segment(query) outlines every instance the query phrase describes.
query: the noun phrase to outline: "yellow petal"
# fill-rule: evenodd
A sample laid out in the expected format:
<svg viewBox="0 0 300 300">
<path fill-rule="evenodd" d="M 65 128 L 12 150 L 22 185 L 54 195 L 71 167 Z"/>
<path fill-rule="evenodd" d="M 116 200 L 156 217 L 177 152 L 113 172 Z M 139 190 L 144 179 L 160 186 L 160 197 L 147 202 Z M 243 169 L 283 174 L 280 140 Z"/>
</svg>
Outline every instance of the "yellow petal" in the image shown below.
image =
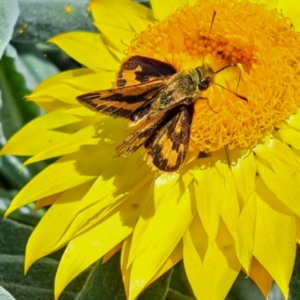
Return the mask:
<svg viewBox="0 0 300 300">
<path fill-rule="evenodd" d="M 296 217 L 297 229 L 297 243 L 300 244 L 300 218 Z"/>
<path fill-rule="evenodd" d="M 289 118 L 286 122 L 289 126 L 294 128 L 295 129 L 299 131 L 300 129 L 300 109 L 298 109 L 296 114 L 291 115 Z"/>
<path fill-rule="evenodd" d="M 166 188 L 162 188 L 165 193 L 164 201 L 162 201 L 156 206 L 155 215 L 153 215 L 153 210 L 143 212 L 142 217 L 146 217 L 152 215 L 152 217 L 144 231 L 144 235 L 140 241 L 135 252 L 134 260 L 132 266 L 130 277 L 130 282 L 129 299 L 135 299 L 141 291 L 145 288 L 167 260 L 178 244 L 192 220 L 195 213 L 194 201 L 192 193 L 193 188 L 187 189 L 180 192 L 178 183 L 169 192 Z M 152 201 L 156 202 L 155 190 L 154 193 L 155 197 Z M 159 184 L 156 180 L 157 186 Z M 133 240 L 131 248 L 133 247 Z"/>
<path fill-rule="evenodd" d="M 240 245 L 240 247 L 237 247 L 237 254 L 247 274 L 249 274 L 250 270 L 253 251 L 254 245 L 255 233 L 256 211 L 256 203 L 255 194 L 253 194 L 248 200 L 244 206 L 239 216 L 238 221 L 238 234 Z"/>
<path fill-rule="evenodd" d="M 89 126 L 84 126 L 81 124 L 80 128 L 73 134 L 68 135 L 62 140 L 47 146 L 44 151 L 42 151 L 26 161 L 25 165 L 32 163 L 50 158 L 57 157 L 63 155 L 72 153 L 80 150 L 83 146 L 92 145 L 103 144 L 103 147 L 109 147 L 103 140 L 107 139 L 111 129 L 118 130 L 124 128 L 124 122 L 114 120 L 111 118 L 98 115 L 100 116 L 88 117 L 84 125 L 88 122 L 95 123 L 94 119 L 99 121 L 97 123 Z M 111 145 L 111 151 L 114 151 L 115 145 Z"/>
<path fill-rule="evenodd" d="M 211 242 L 213 243 L 217 234 L 223 201 L 225 196 L 225 176 L 219 172 L 215 165 L 219 165 L 221 169 L 224 161 L 222 151 L 217 151 L 212 153 L 212 157 L 205 159 L 205 163 L 200 167 L 192 169 L 189 172 L 193 175 L 195 182 L 195 186 L 196 200 L 198 212 L 202 223 L 208 235 Z M 227 159 L 226 158 L 225 168 L 228 167 Z"/>
<path fill-rule="evenodd" d="M 255 158 L 252 150 L 245 153 L 240 149 L 236 148 L 232 150 L 228 150 L 228 154 L 230 161 L 231 165 L 230 165 L 234 179 L 238 196 L 239 197 L 241 208 L 253 194 L 255 190 L 255 185 L 256 167 Z"/>
<path fill-rule="evenodd" d="M 300 150 L 300 132 L 294 129 L 290 128 L 285 128 L 277 131 L 281 138 L 283 142 L 287 143 L 287 144 L 292 146 L 299 150 Z"/>
<path fill-rule="evenodd" d="M 103 264 L 107 262 L 110 258 L 122 249 L 122 247 L 123 243 L 119 243 L 118 245 L 113 248 L 103 256 L 102 263 Z"/>
<path fill-rule="evenodd" d="M 286 17 L 290 18 L 292 23 L 296 30 L 297 31 L 299 31 L 300 27 L 300 23 L 299 16 L 300 13 L 299 2 L 295 0 L 288 0 L 290 1 L 284 0 L 278 0 L 278 4 L 277 7 L 278 11 L 281 11 L 284 17 Z"/>
<path fill-rule="evenodd" d="M 99 71 L 99 72 L 76 77 L 62 80 L 62 82 L 67 83 L 72 86 L 78 90 L 79 89 L 83 91 L 82 93 L 86 92 L 90 92 L 92 91 L 109 89 L 114 87 L 114 83 L 116 78 L 116 72 L 110 71 Z"/>
<path fill-rule="evenodd" d="M 25 273 L 33 263 L 39 259 L 58 249 L 56 245 L 63 235 L 77 213 L 77 209 L 81 199 L 93 183 L 89 182 L 67 191 L 52 205 L 34 230 L 29 239 L 26 247 L 25 268 Z M 54 226 L 54 224 L 59 224 L 59 226 Z"/>
<path fill-rule="evenodd" d="M 263 266 L 259 263 L 255 257 L 253 257 L 251 268 L 250 277 L 256 284 L 262 293 L 265 297 L 266 298 L 268 297 L 273 281 L 273 279 Z"/>
<path fill-rule="evenodd" d="M 130 278 L 131 266 L 129 267 L 127 267 L 130 250 L 132 239 L 132 235 L 130 235 L 124 240 L 121 255 L 121 267 L 122 277 L 126 295 L 126 298 L 130 297 L 129 296 Z"/>
<path fill-rule="evenodd" d="M 103 70 L 107 70 L 114 71 L 118 70 L 120 64 L 109 52 L 106 47 L 101 38 L 101 35 L 96 33 L 82 32 L 69 32 L 61 34 L 50 39 L 49 42 L 56 44 L 58 46 L 69 55 L 77 61 L 94 71 Z"/>
<path fill-rule="evenodd" d="M 179 8 L 188 4 L 188 0 L 167 0 L 163 1 L 157 0 L 151 0 L 151 5 L 155 19 L 159 20 L 160 21 L 164 19 L 173 13 Z"/>
<path fill-rule="evenodd" d="M 107 167 L 95 183 L 87 194 L 82 200 L 76 217 L 64 235 L 60 242 L 64 243 L 71 239 L 76 235 L 84 232 L 90 228 L 95 226 L 105 217 L 119 206 L 125 201 L 131 203 L 132 207 L 138 209 L 143 206 L 144 199 L 145 199 L 149 190 L 149 185 L 147 182 L 151 176 L 142 176 L 147 174 L 143 172 L 136 172 L 136 178 L 141 180 L 141 184 L 136 186 L 132 183 L 135 182 L 127 171 L 122 172 L 122 167 L 125 167 L 124 163 L 126 163 L 131 166 L 134 159 L 134 155 L 125 159 L 123 157 L 124 162 L 120 163 L 112 162 L 111 159 L 106 159 Z M 119 169 L 120 174 L 117 178 L 112 174 L 117 174 L 109 168 L 116 165 L 116 169 Z M 126 167 L 123 169 L 128 170 Z"/>
<path fill-rule="evenodd" d="M 110 25 L 116 28 L 121 28 L 127 30 L 133 31 L 137 33 L 145 29 L 149 23 L 150 24 L 153 18 L 151 9 L 150 9 L 145 6 L 140 4 L 133 1 L 125 0 L 114 1 L 108 0 L 102 0 L 100 1 L 94 0 L 91 1 L 92 11 L 96 23 L 100 23 Z"/>
<path fill-rule="evenodd" d="M 57 131 L 52 129 L 57 128 L 71 124 L 80 122 L 82 120 L 75 116 L 68 114 L 64 114 L 59 111 L 51 114 L 47 114 L 40 117 L 32 121 L 26 125 L 12 137 L 1 151 L 1 155 L 7 154 L 16 155 L 20 155 L 27 156 L 34 155 L 42 151 L 47 147 L 50 147 L 64 140 L 68 135 L 67 133 Z"/>
<path fill-rule="evenodd" d="M 33 93 L 38 92 L 42 90 L 53 86 L 54 85 L 61 83 L 64 80 L 66 80 L 94 73 L 93 71 L 87 68 L 79 68 L 81 69 L 77 69 L 61 72 L 50 77 L 42 81 L 35 89 Z M 31 96 L 27 97 L 30 98 L 30 97 Z"/>
<path fill-rule="evenodd" d="M 83 149 L 74 154 L 66 155 L 55 162 L 42 171 L 27 184 L 17 195 L 12 202 L 5 215 L 7 215 L 16 209 L 27 204 L 37 200 L 69 189 L 96 178 L 103 171 L 103 164 L 94 162 L 100 162 L 105 160 L 105 153 L 103 156 L 103 147 L 95 146 L 91 146 Z"/>
<path fill-rule="evenodd" d="M 55 279 L 55 299 L 57 299 L 60 294 L 69 282 L 77 276 L 106 253 L 112 249 L 127 237 L 132 231 L 135 224 L 136 220 L 140 213 L 140 209 L 132 207 L 131 201 L 125 201 L 102 222 L 70 241 L 60 262 Z"/>
<path fill-rule="evenodd" d="M 300 166 L 291 149 L 285 144 L 275 139 L 271 139 L 264 144 L 258 146 L 253 150 L 257 154 L 256 158 L 257 170 L 260 176 L 267 186 L 277 197 L 281 201 L 289 208 L 299 216 L 300 216 L 299 195 L 298 187 L 300 186 Z"/>
<path fill-rule="evenodd" d="M 153 186 L 149 190 L 149 194 L 146 200 L 145 206 L 136 226 L 134 231 L 130 254 L 128 264 L 130 265 L 134 259 L 147 249 L 149 245 L 157 236 L 157 231 L 166 226 L 166 221 L 169 217 L 171 223 L 175 211 L 178 210 L 179 200 L 182 192 L 180 186 L 183 183 L 180 179 L 180 175 L 174 173 L 172 174 L 164 174 L 160 176 L 153 182 Z M 187 187 L 192 180 L 192 176 L 186 176 L 189 180 Z M 166 228 L 168 231 L 168 226 Z"/>
<path fill-rule="evenodd" d="M 256 224 L 255 233 L 254 254 L 257 259 L 271 275 L 281 290 L 286 300 L 287 299 L 289 288 L 289 283 L 293 269 L 296 247 L 295 249 L 296 233 L 296 223 L 295 216 L 286 214 L 276 210 L 266 203 L 262 197 L 260 192 L 262 181 L 257 181 L 257 187 L 258 191 L 257 196 L 257 203 Z M 272 199 L 267 199 L 272 203 L 273 203 Z"/>
<path fill-rule="evenodd" d="M 169 257 L 163 265 L 149 283 L 148 286 L 160 277 L 169 270 L 183 258 L 183 244 L 181 240 L 179 243 L 170 255 Z"/>
<path fill-rule="evenodd" d="M 41 199 L 35 203 L 34 211 L 38 211 L 40 209 L 44 207 L 49 206 L 53 204 L 61 197 L 63 193 L 58 193 Z"/>
<path fill-rule="evenodd" d="M 128 30 L 121 28 L 113 27 L 115 26 L 99 23 L 95 23 L 95 26 L 101 31 L 103 38 L 103 39 L 107 45 L 117 50 L 121 51 L 125 51 L 128 47 L 133 39 L 134 39 L 136 35 L 134 31 Z"/>
<path fill-rule="evenodd" d="M 224 299 L 240 271 L 241 266 L 237 258 L 233 241 L 223 222 L 220 222 L 219 231 L 214 244 L 211 244 L 205 236 L 203 227 L 197 215 L 184 237 L 184 241 L 183 256 L 184 264 L 188 278 L 197 299 Z M 201 244 L 202 240 L 207 247 L 204 260 L 202 260 L 203 253 L 203 249 L 199 251 L 197 246 L 204 247 Z"/>
<path fill-rule="evenodd" d="M 241 228 L 239 227 L 240 215 L 240 210 L 237 196 L 235 183 L 233 177 L 231 170 L 227 164 L 218 164 L 215 166 L 218 174 L 221 174 L 224 179 L 224 184 L 218 188 L 224 190 L 222 191 L 224 200 L 223 203 L 221 213 L 222 218 L 226 226 L 234 241 L 237 254 L 239 260 L 243 268 L 249 272 L 250 268 L 253 247 L 245 247 L 244 243 L 245 241 L 245 237 L 243 237 L 243 232 L 241 232 Z"/>
</svg>

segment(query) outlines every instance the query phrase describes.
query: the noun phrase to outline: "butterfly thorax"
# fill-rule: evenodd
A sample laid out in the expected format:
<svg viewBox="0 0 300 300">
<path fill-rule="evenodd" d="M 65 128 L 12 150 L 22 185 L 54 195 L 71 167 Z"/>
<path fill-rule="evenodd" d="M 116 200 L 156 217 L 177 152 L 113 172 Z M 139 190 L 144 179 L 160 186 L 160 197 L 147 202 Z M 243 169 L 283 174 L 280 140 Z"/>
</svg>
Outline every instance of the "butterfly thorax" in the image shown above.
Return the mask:
<svg viewBox="0 0 300 300">
<path fill-rule="evenodd" d="M 206 64 L 203 64 L 203 65 L 196 68 L 195 70 L 197 74 L 198 78 L 198 87 L 200 91 L 206 90 L 210 85 L 211 81 L 212 83 L 214 79 L 214 72 L 210 66 Z"/>
</svg>

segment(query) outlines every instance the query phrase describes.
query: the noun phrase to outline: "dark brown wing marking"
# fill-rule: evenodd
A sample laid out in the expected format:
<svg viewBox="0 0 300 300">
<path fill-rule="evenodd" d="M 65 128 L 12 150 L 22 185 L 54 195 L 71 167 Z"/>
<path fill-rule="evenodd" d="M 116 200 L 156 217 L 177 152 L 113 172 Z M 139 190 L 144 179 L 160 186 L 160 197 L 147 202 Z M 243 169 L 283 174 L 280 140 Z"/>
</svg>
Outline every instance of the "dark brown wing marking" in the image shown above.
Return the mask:
<svg viewBox="0 0 300 300">
<path fill-rule="evenodd" d="M 120 70 L 118 74 L 117 83 L 117 87 L 122 87 L 130 85 L 135 85 L 141 83 L 147 82 L 152 80 L 155 78 L 159 78 L 174 75 L 176 71 L 173 66 L 164 62 L 150 58 L 141 56 L 133 56 L 123 63 Z"/>
<path fill-rule="evenodd" d="M 147 153 L 152 159 L 152 164 L 159 169 L 166 172 L 172 172 L 177 170 L 183 163 L 186 157 L 187 152 L 188 152 L 190 136 L 190 130 L 193 112 L 193 105 L 182 106 L 173 110 L 176 111 L 175 115 L 169 117 L 166 124 L 162 126 L 146 141 L 145 146 Z"/>
<path fill-rule="evenodd" d="M 133 132 L 126 138 L 122 141 L 122 142 L 116 149 L 116 155 L 119 156 L 127 156 L 133 153 L 137 150 L 143 145 L 144 145 L 148 138 L 156 131 L 159 126 L 164 120 L 167 115 L 165 113 L 161 113 L 163 114 L 158 115 L 151 119 L 145 122 L 137 129 Z"/>
<path fill-rule="evenodd" d="M 144 106 L 154 100 L 159 91 L 166 85 L 167 77 L 157 79 L 144 83 L 133 86 L 125 86 L 127 87 L 113 89 L 100 91 L 84 94 L 77 97 L 77 100 L 87 107 L 95 111 L 103 113 L 111 116 L 116 117 L 130 118 L 131 114 L 136 110 Z"/>
</svg>

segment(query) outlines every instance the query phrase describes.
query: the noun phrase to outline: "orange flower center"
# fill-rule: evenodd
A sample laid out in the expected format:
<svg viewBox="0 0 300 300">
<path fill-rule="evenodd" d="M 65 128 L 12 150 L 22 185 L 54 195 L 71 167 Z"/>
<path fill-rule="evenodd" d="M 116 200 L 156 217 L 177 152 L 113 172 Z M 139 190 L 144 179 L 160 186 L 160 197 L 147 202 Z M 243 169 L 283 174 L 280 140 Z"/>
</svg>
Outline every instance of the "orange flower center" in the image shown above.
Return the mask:
<svg viewBox="0 0 300 300">
<path fill-rule="evenodd" d="M 182 8 L 165 20 L 140 33 L 132 42 L 128 50 L 128 56 L 140 55 L 154 58 L 172 64 L 178 72 L 188 68 L 194 68 L 203 64 L 209 64 L 216 73 L 214 81 L 207 90 L 200 93 L 199 98 L 194 105 L 194 112 L 191 135 L 190 150 L 210 152 L 227 146 L 231 149 L 237 146 L 245 148 L 254 147 L 262 137 L 272 132 L 276 123 L 283 120 L 287 120 L 291 114 L 295 113 L 300 103 L 300 88 L 299 84 L 300 66 L 300 34 L 295 32 L 290 20 L 284 17 L 278 12 L 268 10 L 266 6 L 252 3 L 245 1 L 207 0 L 199 2 L 195 5 Z M 216 12 L 215 21 L 211 22 L 214 10 Z M 247 101 L 243 100 L 239 95 L 246 97 Z M 219 72 L 224 66 L 229 66 Z"/>
</svg>

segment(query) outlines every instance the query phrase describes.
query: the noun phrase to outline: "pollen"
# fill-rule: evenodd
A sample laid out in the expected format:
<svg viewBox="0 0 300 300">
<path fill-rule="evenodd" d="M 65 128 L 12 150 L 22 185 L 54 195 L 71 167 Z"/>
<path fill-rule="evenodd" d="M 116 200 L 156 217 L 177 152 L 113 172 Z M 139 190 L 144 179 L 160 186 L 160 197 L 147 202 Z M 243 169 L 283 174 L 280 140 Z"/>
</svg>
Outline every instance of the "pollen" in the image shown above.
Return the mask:
<svg viewBox="0 0 300 300">
<path fill-rule="evenodd" d="M 214 79 L 207 90 L 199 92 L 199 99 L 195 99 L 190 144 L 190 150 L 208 152 L 217 150 L 227 146 L 231 149 L 238 146 L 244 148 L 252 148 L 260 142 L 263 137 L 271 133 L 279 122 L 287 120 L 297 109 L 300 104 L 300 35 L 294 29 L 290 20 L 275 10 L 268 10 L 266 6 L 259 4 L 254 4 L 247 1 L 207 0 L 180 9 L 163 21 L 154 25 L 141 33 L 133 40 L 128 50 L 128 55 L 140 55 L 154 58 L 172 64 L 178 72 L 207 64 L 215 71 Z M 216 14 L 213 21 L 214 11 Z"/>
</svg>

